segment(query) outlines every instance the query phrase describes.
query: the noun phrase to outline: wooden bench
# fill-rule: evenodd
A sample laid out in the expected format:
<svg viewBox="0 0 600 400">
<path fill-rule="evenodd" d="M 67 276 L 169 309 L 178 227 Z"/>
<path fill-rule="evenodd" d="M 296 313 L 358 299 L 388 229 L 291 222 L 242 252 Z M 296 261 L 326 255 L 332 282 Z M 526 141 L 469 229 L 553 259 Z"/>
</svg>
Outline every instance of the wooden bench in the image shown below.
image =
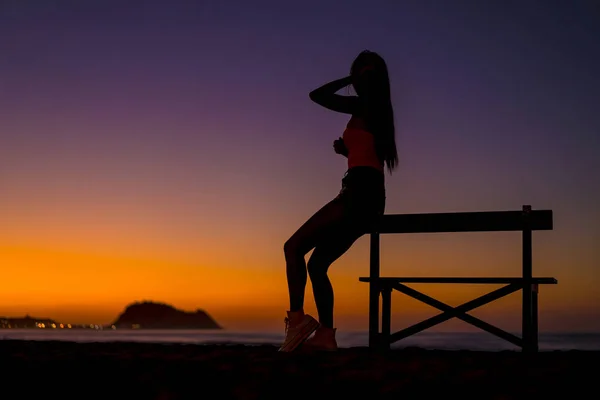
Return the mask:
<svg viewBox="0 0 600 400">
<path fill-rule="evenodd" d="M 523 352 L 538 352 L 538 290 L 540 284 L 557 284 L 557 279 L 549 277 L 532 277 L 532 230 L 553 230 L 552 210 L 538 210 L 532 211 L 531 206 L 524 206 L 521 211 L 464 212 L 454 213 L 406 214 L 384 215 L 370 235 L 370 277 L 359 277 L 360 282 L 369 282 L 369 347 L 374 348 L 389 349 L 392 343 L 437 325 L 452 318 L 457 318 L 519 346 Z M 461 277 L 380 277 L 380 234 L 462 232 L 485 232 L 520 231 L 522 236 L 522 276 L 505 278 Z M 512 293 L 522 289 L 522 337 L 514 335 L 469 314 L 468 312 Z M 504 284 L 504 286 L 455 308 L 405 285 L 408 283 Z M 442 313 L 397 332 L 391 334 L 391 294 L 394 289 L 442 311 Z M 382 300 L 381 305 L 381 331 L 379 331 L 380 318 L 379 301 L 380 295 Z"/>
</svg>

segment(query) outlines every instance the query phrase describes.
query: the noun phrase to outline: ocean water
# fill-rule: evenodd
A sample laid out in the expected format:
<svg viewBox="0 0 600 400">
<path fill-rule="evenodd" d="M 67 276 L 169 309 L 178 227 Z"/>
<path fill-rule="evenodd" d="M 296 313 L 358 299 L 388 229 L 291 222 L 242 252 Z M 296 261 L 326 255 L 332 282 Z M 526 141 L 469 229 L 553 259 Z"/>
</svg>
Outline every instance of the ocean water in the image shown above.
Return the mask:
<svg viewBox="0 0 600 400">
<path fill-rule="evenodd" d="M 283 333 L 218 330 L 80 330 L 26 330 L 12 329 L 10 330 L 0 330 L 0 340 L 30 340 L 84 342 L 112 342 L 117 341 L 155 343 L 220 344 L 236 344 L 255 345 L 266 344 L 279 345 L 283 339 Z M 427 349 L 496 351 L 521 349 L 512 344 L 485 332 L 452 333 L 423 332 L 394 343 L 391 348 L 418 347 Z M 539 351 L 572 350 L 600 350 L 600 333 L 539 333 Z M 368 332 L 345 332 L 339 331 L 337 335 L 338 346 L 342 348 L 368 346 Z"/>
</svg>

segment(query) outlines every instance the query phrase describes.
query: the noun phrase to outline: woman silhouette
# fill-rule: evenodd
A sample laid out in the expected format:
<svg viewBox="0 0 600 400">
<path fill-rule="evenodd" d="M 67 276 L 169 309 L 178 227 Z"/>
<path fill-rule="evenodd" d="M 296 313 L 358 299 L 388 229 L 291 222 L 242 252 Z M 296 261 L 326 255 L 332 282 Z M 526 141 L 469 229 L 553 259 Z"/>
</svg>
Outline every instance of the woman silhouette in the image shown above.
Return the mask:
<svg viewBox="0 0 600 400">
<path fill-rule="evenodd" d="M 333 142 L 333 146 L 336 153 L 347 157 L 348 168 L 342 180 L 341 190 L 337 196 L 313 215 L 286 241 L 284 248 L 290 303 L 290 308 L 287 314 L 285 339 L 278 351 L 292 351 L 306 341 L 305 346 L 322 350 L 337 350 L 333 318 L 334 292 L 326 272 L 331 264 L 347 251 L 356 240 L 369 231 L 373 224 L 385 209 L 385 192 L 384 165 L 391 175 L 398 163 L 393 112 L 387 66 L 383 58 L 376 53 L 366 50 L 359 54 L 352 64 L 349 76 L 323 85 L 310 93 L 310 99 L 316 103 L 331 110 L 352 115 L 342 136 Z M 307 276 L 311 279 L 319 321 L 303 312 L 304 298 Z M 350 84 L 358 96 L 342 96 L 335 93 Z M 305 254 L 314 249 L 309 261 L 305 263 Z M 314 336 L 308 339 L 314 331 Z"/>
</svg>

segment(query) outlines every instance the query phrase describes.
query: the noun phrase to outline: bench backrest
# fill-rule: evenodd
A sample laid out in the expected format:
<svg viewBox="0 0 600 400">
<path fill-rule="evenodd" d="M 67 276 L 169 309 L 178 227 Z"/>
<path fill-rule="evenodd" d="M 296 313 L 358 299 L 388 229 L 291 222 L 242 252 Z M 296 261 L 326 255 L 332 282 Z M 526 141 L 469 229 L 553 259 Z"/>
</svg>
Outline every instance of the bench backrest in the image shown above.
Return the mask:
<svg viewBox="0 0 600 400">
<path fill-rule="evenodd" d="M 532 230 L 553 230 L 553 219 L 552 210 L 531 210 L 525 205 L 523 211 L 499 211 L 477 212 L 437 213 L 413 214 L 392 214 L 384 215 L 376 226 L 373 232 L 383 234 L 406 233 L 431 233 L 454 232 L 515 231 Z"/>
</svg>

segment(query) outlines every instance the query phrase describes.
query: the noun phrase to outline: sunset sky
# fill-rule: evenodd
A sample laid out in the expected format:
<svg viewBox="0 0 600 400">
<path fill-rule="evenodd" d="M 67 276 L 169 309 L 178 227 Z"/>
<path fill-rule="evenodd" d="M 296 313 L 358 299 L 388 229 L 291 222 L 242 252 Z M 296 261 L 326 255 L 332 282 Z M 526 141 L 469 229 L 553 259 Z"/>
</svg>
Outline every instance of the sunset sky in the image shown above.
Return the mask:
<svg viewBox="0 0 600 400">
<path fill-rule="evenodd" d="M 0 9 L 0 316 L 34 315 L 72 323 L 109 323 L 130 302 L 146 299 L 165 302 L 186 310 L 204 309 L 227 329 L 282 330 L 288 300 L 282 244 L 311 214 L 338 193 L 347 160 L 333 152 L 332 141 L 342 135 L 348 116 L 323 109 L 309 100 L 308 92 L 324 83 L 348 75 L 352 59 L 363 49 L 376 50 L 386 59 L 390 73 L 400 161 L 399 169 L 387 179 L 387 213 L 519 210 L 523 204 L 554 211 L 554 230 L 534 233 L 534 275 L 557 277 L 559 285 L 542 287 L 540 295 L 540 331 L 599 331 L 600 327 L 600 83 L 600 7 L 593 1 L 408 1 L 251 1 L 239 0 L 173 1 L 3 1 Z M 458 233 L 382 236 L 382 276 L 519 276 L 521 265 L 520 233 Z M 336 324 L 339 329 L 367 329 L 368 286 L 357 279 L 368 274 L 368 237 L 364 237 L 330 269 L 336 295 Z M 520 329 L 520 297 L 520 292 L 472 313 L 506 329 Z M 395 292 L 392 328 L 396 330 L 439 312 Z M 413 286 L 455 306 L 496 287 L 423 285 Z M 448 322 L 438 329 L 472 330 L 462 322 Z M 309 283 L 305 310 L 316 314 Z"/>
</svg>

